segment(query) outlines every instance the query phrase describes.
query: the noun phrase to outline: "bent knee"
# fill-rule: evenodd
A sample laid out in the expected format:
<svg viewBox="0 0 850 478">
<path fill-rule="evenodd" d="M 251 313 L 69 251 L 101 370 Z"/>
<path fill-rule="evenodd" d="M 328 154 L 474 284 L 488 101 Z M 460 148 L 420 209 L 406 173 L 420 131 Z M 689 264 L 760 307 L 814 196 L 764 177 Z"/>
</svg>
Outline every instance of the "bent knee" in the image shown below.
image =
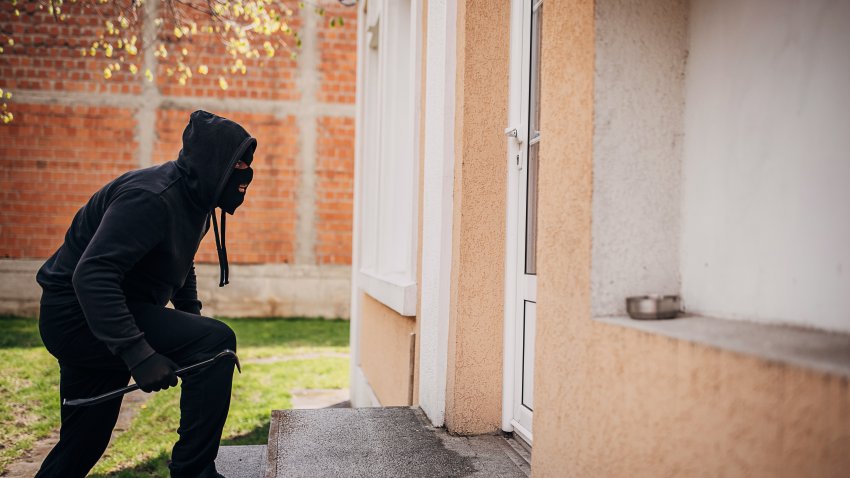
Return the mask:
<svg viewBox="0 0 850 478">
<path fill-rule="evenodd" d="M 209 319 L 211 323 L 210 342 L 212 345 L 213 352 L 220 352 L 225 349 L 236 351 L 237 343 L 235 332 L 226 324 L 216 319 Z"/>
</svg>

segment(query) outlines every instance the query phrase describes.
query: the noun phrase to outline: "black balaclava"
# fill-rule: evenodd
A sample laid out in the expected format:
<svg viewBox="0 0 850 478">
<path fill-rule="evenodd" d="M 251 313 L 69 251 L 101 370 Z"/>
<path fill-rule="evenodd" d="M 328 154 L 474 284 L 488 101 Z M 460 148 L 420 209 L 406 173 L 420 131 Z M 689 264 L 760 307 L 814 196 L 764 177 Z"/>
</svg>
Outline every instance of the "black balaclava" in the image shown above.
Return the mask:
<svg viewBox="0 0 850 478">
<path fill-rule="evenodd" d="M 248 185 L 252 181 L 253 175 L 253 171 L 250 166 L 244 169 L 234 169 L 220 196 L 217 206 L 232 216 L 236 209 L 243 203 L 246 193 L 238 191 L 241 184 Z"/>
</svg>

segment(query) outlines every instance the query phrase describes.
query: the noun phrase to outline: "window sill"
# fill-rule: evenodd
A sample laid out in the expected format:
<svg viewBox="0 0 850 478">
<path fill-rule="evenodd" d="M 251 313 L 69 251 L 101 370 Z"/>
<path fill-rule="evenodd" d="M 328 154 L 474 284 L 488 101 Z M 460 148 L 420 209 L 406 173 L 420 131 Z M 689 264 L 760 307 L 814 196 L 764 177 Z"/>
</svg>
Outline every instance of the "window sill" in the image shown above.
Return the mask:
<svg viewBox="0 0 850 478">
<path fill-rule="evenodd" d="M 417 305 L 417 286 L 415 282 L 401 280 L 397 278 L 380 276 L 370 271 L 361 270 L 358 277 L 359 287 L 370 296 L 404 316 L 415 316 Z"/>
<path fill-rule="evenodd" d="M 839 376 L 850 377 L 850 335 L 836 332 L 830 332 L 784 325 L 766 324 L 698 316 L 686 316 L 675 319 L 650 321 L 636 320 L 626 317 L 598 317 L 593 319 L 602 323 L 634 329 L 649 333 L 692 342 L 780 363 L 806 368 Z"/>
</svg>

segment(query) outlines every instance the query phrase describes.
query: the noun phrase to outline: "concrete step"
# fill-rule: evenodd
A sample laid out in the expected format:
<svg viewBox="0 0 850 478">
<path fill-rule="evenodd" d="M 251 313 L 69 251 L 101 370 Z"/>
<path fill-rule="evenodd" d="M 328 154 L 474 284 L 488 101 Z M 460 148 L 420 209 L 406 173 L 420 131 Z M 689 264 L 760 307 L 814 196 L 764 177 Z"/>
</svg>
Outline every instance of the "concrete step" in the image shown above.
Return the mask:
<svg viewBox="0 0 850 478">
<path fill-rule="evenodd" d="M 442 429 L 432 427 L 419 408 L 389 407 L 378 408 L 300 410 L 274 410 L 272 414 L 267 454 L 265 478 L 378 477 L 410 478 L 415 477 L 529 477 L 528 465 L 502 435 L 490 435 L 471 437 L 451 436 Z"/>
<path fill-rule="evenodd" d="M 220 447 L 216 460 L 216 467 L 219 473 L 227 478 L 264 478 L 267 449 L 267 445 L 249 445 L 245 446 L 224 446 Z"/>
</svg>

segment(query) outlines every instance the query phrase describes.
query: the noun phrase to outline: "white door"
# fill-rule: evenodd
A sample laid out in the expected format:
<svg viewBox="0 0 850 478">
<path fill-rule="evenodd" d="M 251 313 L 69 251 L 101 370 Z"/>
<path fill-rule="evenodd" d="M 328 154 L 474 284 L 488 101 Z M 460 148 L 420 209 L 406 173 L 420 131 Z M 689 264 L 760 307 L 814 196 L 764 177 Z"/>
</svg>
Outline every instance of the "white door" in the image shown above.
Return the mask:
<svg viewBox="0 0 850 478">
<path fill-rule="evenodd" d="M 512 384 L 505 397 L 512 404 L 510 422 L 512 430 L 531 444 L 532 438 L 532 421 L 534 405 L 533 386 L 534 371 L 537 276 L 537 203 L 538 163 L 540 136 L 539 114 L 540 100 L 540 50 L 543 0 L 514 0 L 512 32 L 511 125 L 507 128 L 510 175 L 508 218 L 508 262 L 506 336 L 513 343 L 506 343 L 506 366 L 512 367 Z"/>
</svg>

